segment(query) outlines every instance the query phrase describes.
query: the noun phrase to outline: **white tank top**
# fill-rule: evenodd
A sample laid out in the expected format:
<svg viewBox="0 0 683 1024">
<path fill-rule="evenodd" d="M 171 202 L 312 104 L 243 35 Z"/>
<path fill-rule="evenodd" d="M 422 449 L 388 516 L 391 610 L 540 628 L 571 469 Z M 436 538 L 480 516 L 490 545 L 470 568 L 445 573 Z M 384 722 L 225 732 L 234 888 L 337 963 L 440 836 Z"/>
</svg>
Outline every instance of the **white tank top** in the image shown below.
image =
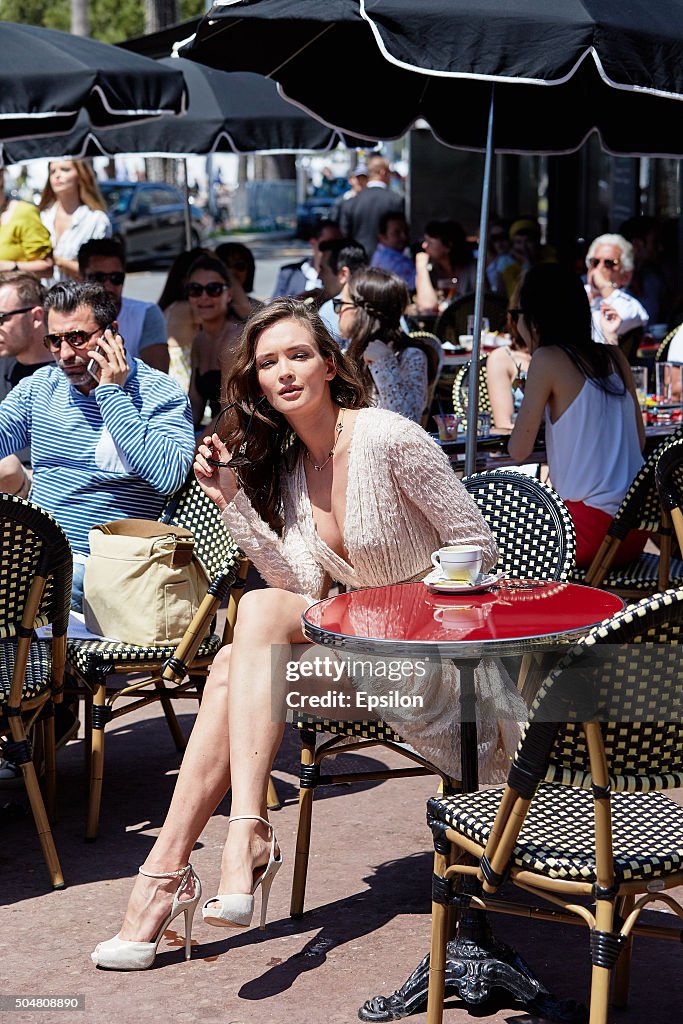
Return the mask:
<svg viewBox="0 0 683 1024">
<path fill-rule="evenodd" d="M 638 435 L 633 398 L 628 390 L 623 394 L 606 393 L 590 380 L 586 380 L 574 400 L 555 423 L 551 422 L 549 408 L 545 408 L 545 426 L 546 446 L 551 484 L 564 500 L 581 502 L 614 515 L 631 483 L 643 462 Z M 624 388 L 620 377 L 614 372 L 606 380 L 615 389 Z"/>
</svg>

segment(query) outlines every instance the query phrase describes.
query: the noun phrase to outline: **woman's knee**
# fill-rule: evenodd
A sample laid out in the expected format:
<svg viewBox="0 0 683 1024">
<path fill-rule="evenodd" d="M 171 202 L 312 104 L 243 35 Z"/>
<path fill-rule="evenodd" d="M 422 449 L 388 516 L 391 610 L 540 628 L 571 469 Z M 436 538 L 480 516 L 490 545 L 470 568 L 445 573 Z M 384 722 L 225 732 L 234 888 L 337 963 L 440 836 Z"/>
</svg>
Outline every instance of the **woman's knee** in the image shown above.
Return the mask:
<svg viewBox="0 0 683 1024">
<path fill-rule="evenodd" d="M 301 615 L 306 606 L 306 600 L 299 595 L 273 588 L 249 591 L 241 599 L 238 609 L 236 624 L 236 635 L 248 634 L 253 637 L 262 636 L 270 642 L 277 636 L 288 637 L 299 627 Z"/>
</svg>

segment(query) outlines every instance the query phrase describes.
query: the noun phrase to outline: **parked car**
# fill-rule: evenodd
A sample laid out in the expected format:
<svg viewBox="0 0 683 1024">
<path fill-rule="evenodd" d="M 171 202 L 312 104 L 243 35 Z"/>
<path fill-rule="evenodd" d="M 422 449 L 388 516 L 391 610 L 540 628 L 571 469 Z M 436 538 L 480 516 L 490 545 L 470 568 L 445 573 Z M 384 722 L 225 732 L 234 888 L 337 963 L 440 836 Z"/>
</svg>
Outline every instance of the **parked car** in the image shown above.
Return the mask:
<svg viewBox="0 0 683 1024">
<path fill-rule="evenodd" d="M 128 263 L 169 261 L 186 249 L 184 211 L 185 199 L 180 189 L 164 183 L 119 181 L 109 179 L 98 183 L 107 203 L 114 236 L 121 238 L 125 245 Z M 204 215 L 194 206 L 190 205 L 192 221 L 192 247 L 202 245 L 208 233 Z"/>
<path fill-rule="evenodd" d="M 297 237 L 307 240 L 311 237 L 321 221 L 327 219 L 337 220 L 336 210 L 341 196 L 350 188 L 346 177 L 335 177 L 326 180 L 311 193 L 302 203 L 297 206 L 297 224 L 296 231 Z"/>
</svg>

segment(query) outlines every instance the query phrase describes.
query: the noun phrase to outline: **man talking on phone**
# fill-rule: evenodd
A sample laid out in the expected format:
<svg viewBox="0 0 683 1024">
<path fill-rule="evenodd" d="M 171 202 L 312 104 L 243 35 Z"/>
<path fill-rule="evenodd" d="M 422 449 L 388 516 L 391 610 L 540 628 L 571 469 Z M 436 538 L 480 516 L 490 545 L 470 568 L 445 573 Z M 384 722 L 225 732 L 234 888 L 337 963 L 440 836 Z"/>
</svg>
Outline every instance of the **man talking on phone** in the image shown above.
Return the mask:
<svg viewBox="0 0 683 1024">
<path fill-rule="evenodd" d="M 116 307 L 100 284 L 63 281 L 52 287 L 45 298 L 46 325 L 44 343 L 54 362 L 19 382 L 0 405 L 0 459 L 30 445 L 33 479 L 30 499 L 51 513 L 64 530 L 74 552 L 74 582 L 71 606 L 79 611 L 82 605 L 82 582 L 88 549 L 88 532 L 94 524 L 122 518 L 157 518 L 167 496 L 179 489 L 191 468 L 194 450 L 192 416 L 186 394 L 165 374 L 128 355 L 116 321 Z"/>
</svg>

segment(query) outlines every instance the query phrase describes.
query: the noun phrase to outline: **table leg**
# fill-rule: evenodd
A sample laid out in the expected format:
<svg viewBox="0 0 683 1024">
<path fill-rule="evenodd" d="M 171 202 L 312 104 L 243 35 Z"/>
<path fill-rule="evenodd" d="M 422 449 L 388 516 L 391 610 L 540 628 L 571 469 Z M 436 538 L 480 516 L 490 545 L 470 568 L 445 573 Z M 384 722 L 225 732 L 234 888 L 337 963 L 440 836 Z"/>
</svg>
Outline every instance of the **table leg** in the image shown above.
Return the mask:
<svg viewBox="0 0 683 1024">
<path fill-rule="evenodd" d="M 467 1006 L 478 1006 L 490 999 L 494 989 L 502 990 L 526 1005 L 527 1009 L 547 1019 L 565 1024 L 579 1024 L 587 1019 L 586 1008 L 574 1002 L 556 1000 L 534 975 L 531 969 L 513 948 L 497 941 L 491 928 L 486 912 L 471 907 L 466 896 L 480 894 L 480 884 L 471 876 L 463 876 L 461 905 L 456 937 L 448 943 L 445 971 L 446 996 L 457 994 Z M 389 997 L 379 996 L 367 1000 L 357 1014 L 362 1021 L 381 1022 L 397 1020 L 423 1010 L 427 1005 L 429 958 L 428 953 L 402 986 Z M 463 792 L 474 792 L 478 787 L 478 773 L 475 672 L 478 662 L 460 662 L 461 764 Z"/>
</svg>

